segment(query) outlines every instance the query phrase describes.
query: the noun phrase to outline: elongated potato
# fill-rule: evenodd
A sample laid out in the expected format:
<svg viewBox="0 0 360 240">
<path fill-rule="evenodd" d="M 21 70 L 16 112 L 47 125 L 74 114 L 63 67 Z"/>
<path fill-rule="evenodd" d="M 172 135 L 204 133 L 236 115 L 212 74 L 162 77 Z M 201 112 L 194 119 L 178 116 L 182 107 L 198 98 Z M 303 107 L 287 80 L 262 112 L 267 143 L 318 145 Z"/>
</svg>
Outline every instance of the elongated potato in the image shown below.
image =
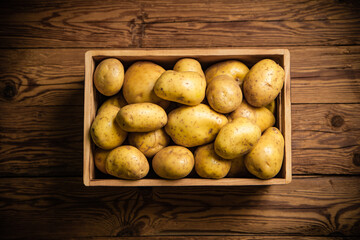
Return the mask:
<svg viewBox="0 0 360 240">
<path fill-rule="evenodd" d="M 242 86 L 243 82 L 244 79 L 249 70 L 247 66 L 239 61 L 235 60 L 229 60 L 221 62 L 220 62 L 213 65 L 208 68 L 205 72 L 207 84 L 208 84 L 216 77 L 220 75 L 227 75 L 233 79 L 237 82 L 239 86 Z"/>
</svg>

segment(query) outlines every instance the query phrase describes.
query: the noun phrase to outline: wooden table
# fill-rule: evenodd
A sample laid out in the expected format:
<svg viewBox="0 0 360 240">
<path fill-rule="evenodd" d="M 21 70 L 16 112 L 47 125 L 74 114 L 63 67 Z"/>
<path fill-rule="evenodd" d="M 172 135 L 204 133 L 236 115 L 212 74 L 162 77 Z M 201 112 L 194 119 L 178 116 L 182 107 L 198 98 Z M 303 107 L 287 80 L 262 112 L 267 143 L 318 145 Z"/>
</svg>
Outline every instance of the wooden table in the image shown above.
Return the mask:
<svg viewBox="0 0 360 240">
<path fill-rule="evenodd" d="M 133 239 L 168 239 L 170 235 L 182 239 L 222 239 L 226 236 L 236 239 L 303 239 L 339 238 L 346 236 L 355 237 L 360 235 L 360 9 L 358 1 L 313 0 L 295 1 L 278 0 L 208 1 L 189 0 L 153 1 L 45 1 L 17 1 L 3 1 L 0 5 L 0 177 L 0 238 L 62 239 L 77 238 L 111 239 L 118 237 Z M 288 185 L 264 187 L 161 187 L 132 188 L 85 187 L 82 182 L 82 162 L 84 54 L 88 49 L 151 48 L 176 48 L 181 47 L 255 47 L 288 48 L 291 54 L 292 110 L 293 182 Z"/>
</svg>

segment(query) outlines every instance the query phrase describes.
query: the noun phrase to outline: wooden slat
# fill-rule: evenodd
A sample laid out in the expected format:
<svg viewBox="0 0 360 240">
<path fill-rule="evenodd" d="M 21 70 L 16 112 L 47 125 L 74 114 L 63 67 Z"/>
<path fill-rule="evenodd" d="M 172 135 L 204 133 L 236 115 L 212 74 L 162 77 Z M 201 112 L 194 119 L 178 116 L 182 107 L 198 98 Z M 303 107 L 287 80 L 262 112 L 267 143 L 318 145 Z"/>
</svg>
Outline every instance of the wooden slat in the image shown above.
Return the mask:
<svg viewBox="0 0 360 240">
<path fill-rule="evenodd" d="M 101 21 L 132 21 L 155 22 L 204 21 L 208 22 L 260 20 L 264 21 L 285 20 L 297 20 L 306 21 L 310 20 L 341 19 L 349 19 L 358 17 L 359 6 L 355 0 L 338 2 L 323 0 L 307 0 L 297 1 L 275 0 L 271 1 L 261 0 L 255 2 L 250 0 L 243 0 L 240 2 L 236 0 L 225 1 L 219 0 L 214 0 L 207 2 L 199 0 L 187 0 L 181 1 L 173 0 L 169 1 L 153 0 L 129 1 L 119 1 L 115 0 L 95 2 L 79 0 L 73 1 L 31 1 L 17 0 L 0 4 L 0 20 L 12 22 L 37 21 L 46 21 L 51 22 L 55 21 L 70 22 Z"/>
<path fill-rule="evenodd" d="M 86 49 L 15 49 L 11 50 L 3 50 L 0 56 L 0 102 L 16 104 L 16 106 L 41 105 L 65 105 L 70 104 L 83 106 L 84 56 Z M 291 97 L 292 103 L 360 103 L 360 46 L 344 46 L 342 47 L 291 47 Z"/>
<path fill-rule="evenodd" d="M 30 106 L 17 109 L 10 106 L 0 106 L 0 112 L 5 113 L 0 116 L 0 146 L 0 176 L 82 176 L 82 142 L 83 110 L 82 106 Z M 293 174 L 360 174 L 360 130 L 359 126 L 360 118 L 360 104 L 305 104 L 292 106 L 292 116 Z"/>
<path fill-rule="evenodd" d="M 76 22 L 72 23 L 60 22 L 32 22 L 0 24 L 0 42 L 2 48 L 79 48 L 83 47 L 90 48 L 148 47 L 262 47 L 267 46 L 280 47 L 321 45 L 325 46 L 344 45 L 355 45 L 360 43 L 359 33 L 360 29 L 359 18 L 345 20 L 281 21 L 199 22 L 140 23 L 128 22 Z"/>
<path fill-rule="evenodd" d="M 0 183 L 0 194 L 2 201 L 0 207 L 0 228 L 3 238 L 45 238 L 55 236 L 59 238 L 80 237 L 143 236 L 226 235 L 253 234 L 270 235 L 299 235 L 316 236 L 320 235 L 355 236 L 359 235 L 360 203 L 360 177 L 296 177 L 290 185 L 263 187 L 231 187 L 213 188 L 209 187 L 151 188 L 87 188 L 82 185 L 80 178 L 4 178 Z"/>
</svg>

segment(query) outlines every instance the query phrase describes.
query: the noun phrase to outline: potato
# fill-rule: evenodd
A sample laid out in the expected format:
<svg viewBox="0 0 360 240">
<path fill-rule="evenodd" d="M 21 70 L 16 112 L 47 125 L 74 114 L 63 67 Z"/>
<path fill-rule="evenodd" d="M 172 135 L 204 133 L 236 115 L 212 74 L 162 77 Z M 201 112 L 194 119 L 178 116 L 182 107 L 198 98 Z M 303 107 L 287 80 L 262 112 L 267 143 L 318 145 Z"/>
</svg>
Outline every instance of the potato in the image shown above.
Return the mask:
<svg viewBox="0 0 360 240">
<path fill-rule="evenodd" d="M 157 104 L 164 108 L 166 108 L 169 104 L 169 102 L 160 98 L 155 94 L 153 90 L 155 83 L 160 76 L 165 70 L 160 66 L 154 63 L 147 61 L 138 61 L 131 65 L 127 70 L 125 74 L 124 84 L 123 89 L 123 93 L 124 97 L 129 104 L 147 102 L 149 102 Z"/>
<path fill-rule="evenodd" d="M 275 100 L 272 101 L 272 102 L 265 106 L 266 108 L 270 110 L 274 115 L 275 112 L 275 106 L 276 108 Z"/>
<path fill-rule="evenodd" d="M 243 87 L 244 95 L 248 103 L 253 106 L 258 107 L 262 107 L 267 105 L 271 103 L 278 95 L 282 89 L 285 77 L 285 73 L 282 67 L 272 60 L 268 59 L 264 59 L 255 64 L 250 70 L 244 79 L 244 83 Z"/>
<path fill-rule="evenodd" d="M 114 149 L 111 151 L 106 159 L 105 167 L 107 172 L 111 175 L 119 178 L 133 180 L 141 179 L 147 175 L 149 171 L 149 164 L 146 158 L 143 153 L 136 148 L 132 146 L 125 145 Z"/>
<path fill-rule="evenodd" d="M 152 157 L 158 152 L 169 144 L 170 138 L 166 133 L 163 128 L 154 131 L 142 133 L 138 132 L 135 132 L 129 133 L 128 138 L 129 143 L 137 148 L 147 157 Z"/>
<path fill-rule="evenodd" d="M 201 65 L 197 60 L 189 58 L 184 58 L 177 61 L 173 69 L 178 72 L 189 71 L 196 72 L 200 74 L 201 76 L 205 78 L 205 75 L 202 69 Z"/>
<path fill-rule="evenodd" d="M 168 70 L 162 74 L 156 82 L 154 87 L 154 91 L 157 96 L 163 99 L 176 102 L 183 104 L 192 106 L 200 104 L 203 100 L 205 96 L 206 84 L 205 80 L 199 73 L 190 71 L 184 72 L 179 72 Z"/>
<path fill-rule="evenodd" d="M 242 93 L 240 88 L 237 82 L 227 75 L 219 75 L 212 80 L 208 85 L 206 90 L 206 94 L 207 100 L 210 106 L 216 111 L 220 113 L 228 113 L 233 111 L 241 104 L 242 100 Z"/>
<path fill-rule="evenodd" d="M 94 75 L 94 83 L 97 90 L 102 94 L 106 96 L 111 96 L 117 94 L 120 90 L 123 84 L 124 78 L 124 68 L 121 62 L 114 58 L 109 58 L 100 62 L 100 63 L 96 68 Z"/>
<path fill-rule="evenodd" d="M 236 119 L 222 127 L 217 136 L 215 140 L 214 147 L 216 154 L 226 159 L 233 159 L 241 156 L 245 154 L 251 150 L 253 146 L 257 143 L 261 135 L 261 131 L 260 127 L 248 119 L 241 117 Z"/>
<path fill-rule="evenodd" d="M 226 177 L 235 178 L 247 177 L 251 176 L 247 170 L 244 161 L 244 156 L 241 156 L 234 159 L 231 159 L 231 167 Z"/>
<path fill-rule="evenodd" d="M 109 106 L 109 105 L 118 107 L 119 109 L 127 104 L 122 95 L 120 93 L 106 100 L 100 107 L 97 112 L 97 114 L 100 114 L 101 110 L 102 111 Z"/>
<path fill-rule="evenodd" d="M 228 173 L 230 169 L 231 165 L 231 161 L 223 159 L 216 154 L 214 150 L 214 144 L 212 143 L 210 144 L 198 147 L 195 152 L 195 169 L 198 175 L 204 178 L 208 178 L 219 179 L 225 177 Z"/>
<path fill-rule="evenodd" d="M 234 79 L 238 84 L 240 86 L 241 86 L 245 77 L 249 70 L 247 66 L 239 61 L 235 60 L 229 60 L 221 62 L 220 62 L 213 65 L 208 68 L 205 72 L 206 80 L 208 85 L 215 77 L 216 77 L 220 75 L 227 75 Z"/>
<path fill-rule="evenodd" d="M 194 157 L 191 151 L 184 147 L 180 146 L 169 146 L 159 151 L 154 157 L 152 161 L 152 166 L 154 170 L 157 175 L 163 178 L 170 179 L 178 179 L 186 177 L 192 170 L 194 166 Z"/>
<path fill-rule="evenodd" d="M 96 166 L 99 170 L 105 174 L 107 174 L 106 168 L 105 167 L 106 159 L 108 155 L 110 152 L 110 150 L 104 150 L 100 148 L 98 148 L 95 150 L 94 157 L 94 161 Z"/>
<path fill-rule="evenodd" d="M 276 176 L 281 169 L 284 156 L 284 139 L 280 131 L 277 128 L 273 127 L 266 130 L 258 142 L 254 147 L 245 157 L 245 165 L 248 171 L 252 174 L 259 178 L 264 179 L 268 179 Z"/>
<path fill-rule="evenodd" d="M 151 103 L 136 103 L 127 105 L 120 109 L 116 117 L 116 121 L 123 130 L 129 132 L 147 132 L 156 130 L 162 128 L 167 122 L 167 117 L 166 113 L 163 108 L 155 104 Z"/>
<path fill-rule="evenodd" d="M 168 118 L 168 123 L 165 127 L 166 132 L 172 139 L 176 144 L 188 147 L 192 147 L 201 145 L 209 143 L 214 140 L 221 127 L 225 125 L 228 121 L 225 116 L 214 111 L 210 109 L 210 107 L 204 104 L 200 104 L 196 106 L 183 106 L 174 110 L 169 113 Z"/>
<path fill-rule="evenodd" d="M 263 107 L 257 108 L 250 105 L 244 100 L 238 108 L 229 115 L 229 121 L 231 121 L 236 118 L 243 117 L 247 118 L 252 121 L 259 126 L 262 132 L 264 131 L 275 124 L 275 118 L 273 114 L 267 108 Z"/>
<path fill-rule="evenodd" d="M 119 110 L 119 108 L 115 106 L 108 106 L 96 116 L 93 122 L 90 130 L 91 136 L 95 144 L 99 147 L 103 149 L 108 150 L 112 149 L 122 144 L 126 138 L 127 132 L 121 129 L 116 122 L 115 119 Z"/>
</svg>

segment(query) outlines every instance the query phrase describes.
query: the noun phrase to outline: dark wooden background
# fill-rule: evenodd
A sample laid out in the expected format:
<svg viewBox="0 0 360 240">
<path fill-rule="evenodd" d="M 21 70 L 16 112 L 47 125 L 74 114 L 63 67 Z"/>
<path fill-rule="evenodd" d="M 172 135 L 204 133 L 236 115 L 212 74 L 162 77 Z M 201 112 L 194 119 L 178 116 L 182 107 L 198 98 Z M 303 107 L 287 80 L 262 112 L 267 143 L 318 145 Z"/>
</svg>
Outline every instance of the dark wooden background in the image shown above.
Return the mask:
<svg viewBox="0 0 360 240">
<path fill-rule="evenodd" d="M 0 239 L 57 239 L 80 238 L 111 239 L 122 236 L 128 239 L 167 239 L 171 236 L 179 236 L 175 239 L 222 239 L 227 235 L 232 239 L 323 239 L 340 239 L 348 237 L 355 239 L 360 236 L 360 6 L 357 0 L 288 0 L 200 1 L 196 0 L 146 1 L 129 1 L 107 0 L 96 1 L 34 0 L 9 0 L 0 2 L 0 222 Z M 134 188 L 84 187 L 82 181 L 82 161 L 84 54 L 88 49 L 151 48 L 174 48 L 178 47 L 257 47 L 288 48 L 291 53 L 291 74 L 293 170 L 293 181 L 290 185 L 263 187 L 161 187 Z"/>
</svg>

